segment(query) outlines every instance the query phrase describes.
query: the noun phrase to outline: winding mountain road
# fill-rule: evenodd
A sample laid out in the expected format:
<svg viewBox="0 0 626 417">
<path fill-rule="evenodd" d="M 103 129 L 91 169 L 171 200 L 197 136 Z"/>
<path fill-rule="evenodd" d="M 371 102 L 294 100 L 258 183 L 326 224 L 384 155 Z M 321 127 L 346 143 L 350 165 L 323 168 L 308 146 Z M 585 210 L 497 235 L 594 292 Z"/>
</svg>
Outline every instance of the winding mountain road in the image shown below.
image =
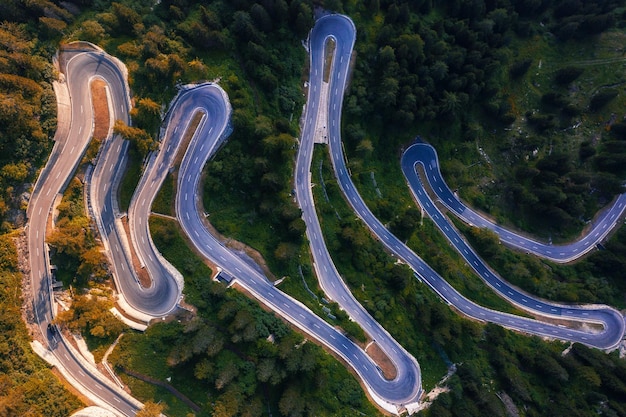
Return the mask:
<svg viewBox="0 0 626 417">
<path fill-rule="evenodd" d="M 125 76 L 118 61 L 113 59 L 102 51 L 90 49 L 74 49 L 63 52 L 66 56 L 64 72 L 66 80 L 66 89 L 69 94 L 71 115 L 68 130 L 58 133 L 53 151 L 34 188 L 27 212 L 28 219 L 27 234 L 31 273 L 31 290 L 33 294 L 35 314 L 39 329 L 48 346 L 49 352 L 63 369 L 64 374 L 80 386 L 81 391 L 91 398 L 97 399 L 118 415 L 134 415 L 140 404 L 99 373 L 95 366 L 91 366 L 79 357 L 76 352 L 61 335 L 47 329 L 53 318 L 51 284 L 52 277 L 49 267 L 48 249 L 45 240 L 47 222 L 55 199 L 67 185 L 86 148 L 92 133 L 93 113 L 90 94 L 90 84 L 93 79 L 99 78 L 105 81 L 111 88 L 111 98 L 114 103 L 121 104 L 119 118 L 126 112 L 127 95 Z"/>
<path fill-rule="evenodd" d="M 311 186 L 311 165 L 316 127 L 319 112 L 325 112 L 329 110 L 322 99 L 323 89 L 327 89 L 332 92 L 329 107 L 340 110 L 331 113 L 330 121 L 333 127 L 339 128 L 341 103 L 349 70 L 350 57 L 355 40 L 356 31 L 353 23 L 349 18 L 339 15 L 331 15 L 320 18 L 316 23 L 309 36 L 310 73 L 308 85 L 308 95 L 295 171 L 295 188 L 297 200 L 302 210 L 315 269 L 320 285 L 329 298 L 337 302 L 363 329 L 379 346 L 395 365 L 397 372 L 396 379 L 379 384 L 381 391 L 387 385 L 394 395 L 387 394 L 386 398 L 405 405 L 417 402 L 421 393 L 421 375 L 418 363 L 384 328 L 373 319 L 369 313 L 354 297 L 337 271 L 325 244 L 319 221 L 315 209 Z M 323 81 L 326 41 L 332 38 L 335 42 L 334 56 L 329 84 Z M 335 130 L 330 130 L 331 136 Z"/>
<path fill-rule="evenodd" d="M 338 57 L 341 64 L 350 61 L 354 36 L 347 37 L 346 33 L 355 30 L 351 21 L 345 16 L 331 15 L 318 20 L 317 24 L 332 25 L 332 33 L 337 41 L 328 98 L 327 107 L 319 110 L 328 112 L 327 128 L 330 155 L 338 182 L 346 199 L 356 213 L 388 250 L 411 267 L 420 281 L 426 283 L 448 303 L 467 316 L 478 320 L 496 323 L 514 330 L 561 340 L 578 342 L 601 349 L 612 349 L 618 346 L 624 336 L 625 326 L 623 315 L 608 306 L 568 306 L 550 303 L 518 290 L 496 275 L 476 254 L 447 222 L 444 215 L 439 211 L 426 193 L 420 191 L 419 177 L 415 176 L 417 183 L 410 181 L 411 189 L 417 190 L 417 198 L 466 261 L 480 277 L 504 298 L 524 309 L 537 315 L 602 325 L 602 330 L 598 331 L 571 328 L 491 310 L 476 304 L 464 297 L 409 248 L 387 229 L 371 212 L 361 197 L 353 183 L 346 167 L 341 142 L 340 121 L 344 86 L 334 87 L 334 80 L 345 79 L 347 67 L 336 64 Z M 403 159 L 403 169 L 407 163 L 413 171 L 415 161 L 410 151 Z M 323 71 L 323 63 L 311 66 L 312 71 Z"/>
<path fill-rule="evenodd" d="M 225 247 L 209 233 L 202 221 L 197 189 L 203 165 L 229 134 L 230 105 L 224 91 L 212 83 L 186 89 L 179 94 L 168 114 L 166 128 L 159 151 L 150 156 L 128 212 L 135 248 L 145 267 L 154 260 L 157 273 L 151 274 L 152 284 L 150 288 L 141 288 L 132 269 L 128 245 L 121 225 L 115 196 L 128 144 L 116 136 L 108 138 L 100 152 L 90 185 L 89 201 L 112 264 L 117 288 L 131 306 L 150 316 L 164 315 L 174 307 L 180 293 L 171 267 L 158 265 L 161 259 L 149 236 L 144 233 L 149 207 L 173 162 L 189 122 L 198 111 L 203 113 L 203 117 L 185 153 L 179 171 L 179 181 L 176 202 L 176 213 L 181 225 L 199 251 L 221 267 L 222 271 L 236 278 L 237 283 L 290 322 L 329 348 L 351 365 L 363 381 L 372 398 L 383 408 L 395 412 L 418 400 L 420 389 L 417 363 L 409 358 L 409 373 L 399 368 L 398 377 L 392 381 L 387 381 L 369 356 L 349 339 L 303 305 L 274 287 L 272 283 L 247 262 Z M 51 319 L 50 275 L 45 242 L 46 213 L 50 212 L 54 198 L 65 187 L 85 150 L 92 132 L 93 115 L 89 93 L 89 83 L 95 73 L 107 83 L 113 118 L 128 120 L 128 95 L 124 71 L 119 63 L 102 51 L 73 51 L 66 72 L 70 94 L 71 126 L 66 136 L 61 135 L 53 153 L 35 188 L 29 209 L 29 243 L 33 273 L 33 291 L 40 296 L 37 312 L 42 333 L 49 341 L 49 350 L 57 357 L 59 365 L 73 374 L 73 380 L 82 392 L 88 392 L 119 415 L 134 415 L 140 405 L 123 393 L 96 371 L 83 367 L 84 361 L 77 355 L 65 350 L 66 342 L 57 335 L 45 330 Z M 382 342 L 386 332 L 380 328 Z"/>
<path fill-rule="evenodd" d="M 467 224 L 482 228 L 486 228 L 498 234 L 502 243 L 536 255 L 554 262 L 563 263 L 574 261 L 595 248 L 610 232 L 620 225 L 626 210 L 626 193 L 620 194 L 610 206 L 599 214 L 593 221 L 588 231 L 576 241 L 562 245 L 553 245 L 537 241 L 509 230 L 491 221 L 465 205 L 450 189 L 445 182 L 440 171 L 436 150 L 430 145 L 422 142 L 418 142 L 410 146 L 404 153 L 402 159 L 402 166 L 403 172 L 414 193 L 420 188 L 415 165 L 419 164 L 424 167 L 424 172 L 431 188 L 441 203 L 453 213 Z"/>
<path fill-rule="evenodd" d="M 159 188 L 154 186 L 156 179 L 146 175 L 142 175 L 142 181 L 149 181 L 146 187 L 142 182 L 134 194 L 128 212 L 129 228 L 131 232 L 131 242 L 129 243 L 117 202 L 118 196 L 117 190 L 128 159 L 128 142 L 119 135 L 112 135 L 102 145 L 89 186 L 89 203 L 100 232 L 100 236 L 110 260 L 111 269 L 119 295 L 118 300 L 125 309 L 125 313 L 141 321 L 147 322 L 154 317 L 162 317 L 174 310 L 182 292 L 182 278 L 169 263 L 162 258 L 152 243 L 147 220 L 152 202 Z M 107 80 L 111 99 L 112 120 L 121 120 L 128 124 L 130 123 L 129 111 L 130 99 L 123 96 L 128 92 L 125 78 Z M 141 285 L 135 271 L 130 250 L 130 243 L 134 248 L 150 276 L 150 286 L 146 288 Z M 167 151 L 152 154 L 148 166 L 171 156 Z M 165 177 L 167 168 L 156 171 L 162 181 Z"/>
<path fill-rule="evenodd" d="M 176 131 L 168 127 L 180 125 L 178 121 L 190 120 L 196 111 L 203 112 L 203 118 L 186 150 L 179 169 L 177 193 L 175 203 L 177 217 L 184 231 L 201 254 L 219 266 L 223 273 L 235 278 L 235 282 L 282 317 L 314 338 L 341 357 L 351 366 L 363 381 L 370 394 L 380 406 L 392 412 L 396 412 L 409 404 L 418 402 L 420 391 L 417 363 L 410 359 L 400 359 L 406 362 L 398 361 L 398 377 L 391 381 L 386 380 L 368 355 L 348 338 L 296 300 L 276 288 L 270 281 L 248 262 L 227 248 L 209 232 L 204 224 L 198 189 L 203 166 L 229 133 L 228 123 L 231 110 L 226 94 L 217 85 L 210 84 L 183 93 L 172 109 L 164 142 L 181 143 L 177 136 L 184 135 L 184 130 Z M 386 331 L 379 327 L 383 344 Z M 403 349 L 396 344 L 398 350 Z"/>
<path fill-rule="evenodd" d="M 423 164 L 432 187 L 440 192 L 441 202 L 473 224 L 482 225 L 474 212 L 455 199 L 441 177 L 433 148 L 416 144 L 403 155 L 402 166 L 411 188 L 419 202 L 467 262 L 485 282 L 511 302 L 537 314 L 602 325 L 599 332 L 573 329 L 490 310 L 468 300 L 456 291 L 419 257 L 388 231 L 366 206 L 350 178 L 342 151 L 340 130 L 342 104 L 356 32 L 353 22 L 344 15 L 327 15 L 317 21 L 309 36 L 310 68 L 309 88 L 295 175 L 296 195 L 302 210 L 315 267 L 322 289 L 346 311 L 375 341 L 395 365 L 398 375 L 392 380 L 386 380 L 372 359 L 348 338 L 302 304 L 279 290 L 255 268 L 220 242 L 207 230 L 198 190 L 203 166 L 230 134 L 231 107 L 225 92 L 215 84 L 207 83 L 183 88 L 172 104 L 168 113 L 159 151 L 151 153 L 128 211 L 131 238 L 129 244 L 120 219 L 116 192 L 126 159 L 127 143 L 117 136 L 106 139 L 91 179 L 89 202 L 111 262 L 117 288 L 127 304 L 146 319 L 165 316 L 176 307 L 182 292 L 182 277 L 159 253 L 151 239 L 148 223 L 151 205 L 168 172 L 174 166 L 178 152 L 184 152 L 179 169 L 175 205 L 177 219 L 197 250 L 261 302 L 345 360 L 360 377 L 370 395 L 378 405 L 393 413 L 416 406 L 422 391 L 419 364 L 369 314 L 354 298 L 336 270 L 324 242 L 312 197 L 310 169 L 314 140 L 319 120 L 325 120 L 330 154 L 340 187 L 356 213 L 391 253 L 412 267 L 417 278 L 426 283 L 446 301 L 467 316 L 531 334 L 578 342 L 604 349 L 615 348 L 624 336 L 624 320 L 620 313 L 608 307 L 578 307 L 546 303 L 516 289 L 494 274 L 456 232 L 425 191 L 415 170 L 415 163 Z M 119 415 L 135 415 L 138 403 L 80 360 L 59 335 L 46 330 L 52 318 L 48 251 L 45 243 L 46 223 L 54 201 L 68 183 L 91 137 L 93 118 L 89 85 L 94 76 L 107 82 L 113 118 L 129 121 L 129 94 L 123 65 L 102 51 L 76 50 L 69 52 L 65 69 L 71 109 L 71 122 L 67 132 L 60 132 L 51 156 L 34 189 L 29 206 L 27 231 L 32 283 L 37 321 L 51 353 L 80 386 Z M 624 202 L 621 195 L 615 205 L 617 212 L 607 211 L 590 234 L 596 239 L 624 213 Z M 141 286 L 134 272 L 129 248 L 132 244 L 140 263 L 150 274 L 151 284 L 147 289 Z M 559 247 L 558 253 L 564 252 L 562 263 L 592 244 L 582 240 L 570 246 Z M 336 42 L 328 83 L 324 79 L 325 51 L 328 38 Z M 198 112 L 203 116 L 186 149 L 180 148 L 190 122 Z M 501 239 L 520 242 L 520 236 L 502 234 Z M 536 252 L 550 255 L 545 247 Z M 540 243 L 528 241 L 531 249 Z"/>
</svg>

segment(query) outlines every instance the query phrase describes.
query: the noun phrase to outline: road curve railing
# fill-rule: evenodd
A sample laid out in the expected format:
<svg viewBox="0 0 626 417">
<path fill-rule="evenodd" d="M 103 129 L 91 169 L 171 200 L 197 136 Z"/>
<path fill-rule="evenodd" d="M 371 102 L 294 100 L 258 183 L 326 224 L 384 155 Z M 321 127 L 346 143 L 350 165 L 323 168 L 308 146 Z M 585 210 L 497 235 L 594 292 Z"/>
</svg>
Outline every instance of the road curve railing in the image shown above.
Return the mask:
<svg viewBox="0 0 626 417">
<path fill-rule="evenodd" d="M 446 220 L 424 193 L 424 205 L 435 222 L 439 224 L 454 245 L 458 245 L 461 254 L 477 274 L 504 297 L 519 306 L 538 315 L 564 319 L 563 324 L 558 325 L 499 312 L 477 305 L 463 296 L 384 226 L 371 212 L 361 197 L 351 179 L 345 163 L 341 141 L 340 125 L 343 90 L 331 88 L 327 103 L 328 121 L 327 121 L 329 149 L 336 177 L 346 199 L 356 213 L 390 252 L 409 265 L 421 281 L 427 284 L 448 303 L 467 316 L 478 320 L 496 323 L 514 330 L 560 340 L 578 342 L 601 349 L 613 349 L 618 346 L 624 335 L 625 326 L 623 316 L 617 311 L 607 306 L 593 307 L 566 306 L 549 303 L 522 292 L 511 286 L 496 275 L 490 269 L 460 237 L 450 225 L 444 224 Z M 568 327 L 562 325 L 572 321 L 602 326 L 602 330 L 595 330 L 596 326 L 589 330 L 584 326 Z M 351 48 L 344 50 L 337 48 L 336 53 L 344 53 L 342 62 L 350 59 Z M 339 78 L 345 69 L 333 66 L 332 79 Z M 411 184 L 412 188 L 419 185 Z M 348 28 L 353 26 L 346 24 Z"/>
<path fill-rule="evenodd" d="M 418 174 L 414 168 L 416 164 L 422 165 L 430 188 L 445 207 L 468 225 L 489 229 L 498 235 L 501 243 L 558 263 L 566 263 L 574 261 L 595 248 L 613 230 L 620 226 L 626 209 L 626 193 L 620 194 L 610 206 L 600 212 L 592 221 L 588 231 L 576 241 L 561 245 L 555 245 L 538 241 L 510 230 L 499 225 L 464 204 L 447 185 L 441 174 L 437 154 L 435 148 L 429 144 L 418 141 L 405 150 L 402 159 L 402 167 L 404 175 L 411 184 L 415 183 L 415 178 Z"/>
</svg>

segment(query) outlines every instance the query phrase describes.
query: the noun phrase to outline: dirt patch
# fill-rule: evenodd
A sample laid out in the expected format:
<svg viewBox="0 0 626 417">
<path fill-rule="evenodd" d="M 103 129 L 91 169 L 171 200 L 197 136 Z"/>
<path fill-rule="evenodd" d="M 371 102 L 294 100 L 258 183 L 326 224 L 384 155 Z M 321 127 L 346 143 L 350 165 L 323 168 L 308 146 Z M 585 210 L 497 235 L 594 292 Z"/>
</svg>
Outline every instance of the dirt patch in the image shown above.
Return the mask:
<svg viewBox="0 0 626 417">
<path fill-rule="evenodd" d="M 94 112 L 94 124 L 93 139 L 99 141 L 104 139 L 108 136 L 111 123 L 110 119 L 108 102 L 106 88 L 106 83 L 100 79 L 94 79 L 90 85 L 92 100 L 92 104 Z"/>
<path fill-rule="evenodd" d="M 138 279 L 140 283 L 143 288 L 149 288 L 152 281 L 147 270 L 142 267 L 134 247 L 132 243 L 128 245 L 131 253 L 131 257 L 133 268 Z M 130 230 L 127 215 L 121 219 L 124 229 L 126 235 L 129 242 L 132 242 L 130 238 Z"/>
<path fill-rule="evenodd" d="M 575 320 L 559 319 L 561 318 L 538 315 L 534 317 L 539 321 L 554 325 L 565 327 L 570 329 L 584 331 L 592 333 L 601 333 L 604 329 L 602 325 L 598 323 L 587 322 L 583 322 Z"/>
<path fill-rule="evenodd" d="M 375 341 L 371 342 L 365 350 L 365 351 L 370 357 L 377 365 L 380 369 L 384 377 L 388 380 L 394 380 L 397 376 L 397 370 L 393 363 L 389 358 L 383 351 Z"/>
<path fill-rule="evenodd" d="M 28 246 L 26 234 L 23 229 L 13 240 L 16 247 L 18 262 L 18 268 L 22 275 L 22 301 L 21 312 L 22 318 L 28 330 L 29 335 L 33 340 L 37 340 L 45 346 L 46 342 L 38 329 L 33 307 L 31 274 Z"/>
<path fill-rule="evenodd" d="M 200 111 L 196 111 L 193 116 L 186 130 L 179 146 L 174 160 L 173 165 L 178 169 L 190 142 L 194 135 L 204 115 L 204 113 Z"/>
<path fill-rule="evenodd" d="M 335 39 L 329 38 L 326 43 L 325 50 L 324 72 L 323 77 L 324 82 L 329 82 L 331 68 L 333 62 L 336 45 Z"/>
</svg>

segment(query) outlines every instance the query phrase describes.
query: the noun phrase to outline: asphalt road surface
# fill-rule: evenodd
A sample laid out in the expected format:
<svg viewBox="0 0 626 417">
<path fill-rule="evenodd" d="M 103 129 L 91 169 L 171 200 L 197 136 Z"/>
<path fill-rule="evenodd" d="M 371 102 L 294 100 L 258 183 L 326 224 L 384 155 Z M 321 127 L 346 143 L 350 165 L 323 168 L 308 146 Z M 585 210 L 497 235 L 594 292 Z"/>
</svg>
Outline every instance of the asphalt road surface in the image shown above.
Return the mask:
<svg viewBox="0 0 626 417">
<path fill-rule="evenodd" d="M 410 147 L 404 153 L 402 166 L 404 174 L 410 184 L 416 183 L 417 173 L 415 169 L 416 164 L 422 165 L 431 188 L 443 205 L 465 222 L 470 225 L 482 228 L 487 228 L 498 234 L 502 243 L 536 255 L 555 262 L 564 263 L 573 261 L 592 250 L 614 229 L 621 225 L 621 221 L 626 210 L 626 193 L 619 195 L 611 205 L 600 213 L 593 221 L 588 231 L 579 240 L 563 245 L 553 245 L 537 241 L 516 233 L 494 223 L 465 205 L 449 188 L 442 177 L 439 167 L 436 150 L 430 145 L 419 141 Z"/>
<path fill-rule="evenodd" d="M 491 310 L 478 305 L 465 298 L 402 242 L 386 229 L 368 208 L 353 184 L 346 166 L 341 145 L 340 123 L 343 88 L 331 87 L 326 109 L 319 110 L 328 112 L 328 130 L 329 150 L 338 182 L 347 200 L 357 214 L 390 252 L 409 265 L 420 280 L 428 285 L 448 303 L 467 316 L 483 321 L 496 323 L 511 329 L 542 336 L 568 341 L 572 341 L 603 349 L 611 349 L 617 347 L 624 335 L 624 319 L 619 312 L 609 307 L 588 308 L 584 307 L 559 305 L 540 300 L 511 286 L 493 273 L 448 223 L 426 194 L 416 196 L 423 199 L 423 205 L 428 213 L 439 226 L 466 261 L 486 283 L 509 301 L 525 309 L 540 315 L 602 325 L 603 329 L 599 331 L 574 329 Z M 334 37 L 338 39 L 331 79 L 345 80 L 347 68 L 336 64 L 349 61 L 353 45 L 349 41 L 344 45 L 340 40 L 347 39 L 345 33 L 354 30 L 354 26 L 346 23 Z M 409 164 L 414 171 L 414 161 L 406 156 L 402 164 Z M 419 183 L 410 182 L 411 189 L 418 189 Z M 340 22 L 342 17 L 332 16 L 332 20 Z M 332 27 L 328 33 L 334 33 L 337 27 Z M 320 67 L 312 64 L 312 72 Z M 304 129 L 308 128 L 307 119 Z M 297 174 L 303 175 L 299 170 Z"/>
<path fill-rule="evenodd" d="M 142 177 L 148 182 L 139 185 L 133 197 L 128 213 L 129 226 L 133 239 L 129 242 L 122 224 L 117 203 L 118 196 L 117 189 L 125 168 L 129 143 L 118 135 L 112 135 L 103 143 L 90 184 L 89 201 L 104 245 L 111 262 L 112 273 L 119 293 L 130 307 L 128 314 L 138 311 L 144 314 L 146 318 L 165 316 L 175 308 L 182 291 L 169 267 L 169 263 L 162 259 L 152 244 L 147 221 L 152 201 L 159 189 L 155 185 L 155 175 L 161 175 L 160 182 L 164 179 L 168 167 L 155 171 L 150 169 L 150 174 Z M 125 78 L 108 83 L 113 120 L 122 120 L 129 125 L 130 121 Z M 151 279 L 151 285 L 147 288 L 142 287 L 136 275 L 128 246 L 132 243 Z M 171 153 L 164 152 L 155 154 L 151 160 L 169 158 Z M 90 106 L 89 101 L 81 105 Z"/>
<path fill-rule="evenodd" d="M 179 136 L 184 134 L 184 129 L 177 130 L 171 126 L 180 126 L 182 121 L 191 119 L 196 111 L 202 112 L 204 116 L 183 157 L 179 171 L 176 203 L 176 215 L 183 229 L 199 252 L 220 267 L 221 273 L 236 278 L 236 282 L 267 306 L 342 357 L 359 375 L 372 395 L 381 406 L 394 410 L 417 400 L 419 381 L 415 377 L 416 363 L 409 360 L 409 373 L 399 369 L 399 377 L 392 381 L 386 381 L 374 363 L 365 352 L 302 304 L 277 289 L 269 280 L 242 258 L 224 246 L 207 230 L 198 198 L 198 187 L 203 167 L 229 133 L 228 123 L 231 111 L 227 96 L 217 85 L 208 84 L 196 89 L 191 89 L 180 98 L 172 109 L 164 142 L 180 143 Z M 381 329 L 381 341 L 386 332 Z"/>
<path fill-rule="evenodd" d="M 67 63 L 64 71 L 71 101 L 71 124 L 67 136 L 58 137 L 48 162 L 41 174 L 33 191 L 27 212 L 28 218 L 27 233 L 31 272 L 31 281 L 35 312 L 40 331 L 47 342 L 50 351 L 70 375 L 81 385 L 80 389 L 100 398 L 120 415 L 133 415 L 137 410 L 136 405 L 108 383 L 104 377 L 86 366 L 74 356 L 58 333 L 48 330 L 48 324 L 52 321 L 51 299 L 51 274 L 49 270 L 47 248 L 45 243 L 46 223 L 55 198 L 63 191 L 82 157 L 92 133 L 93 112 L 91 102 L 89 85 L 91 80 L 96 77 L 104 79 L 110 86 L 125 86 L 125 79 L 117 64 L 102 52 L 94 51 L 65 52 Z M 115 100 L 125 100 L 116 96 Z"/>
<path fill-rule="evenodd" d="M 406 404 L 415 403 L 422 391 L 420 369 L 416 360 L 397 343 L 389 333 L 372 318 L 353 296 L 337 271 L 325 245 L 319 221 L 317 216 L 311 191 L 310 170 L 318 112 L 327 112 L 328 108 L 319 108 L 326 104 L 321 97 L 323 89 L 327 88 L 333 98 L 329 104 L 333 108 L 340 108 L 348 74 L 350 57 L 355 39 L 356 31 L 352 22 L 349 18 L 339 15 L 329 15 L 318 20 L 309 36 L 310 70 L 306 110 L 296 166 L 295 180 L 297 200 L 302 210 L 311 251 L 318 280 L 327 297 L 339 304 L 353 320 L 357 322 L 388 356 L 397 368 L 398 376 L 392 383 L 402 388 L 403 396 L 396 396 L 396 403 Z M 329 38 L 335 39 L 335 51 L 332 69 L 328 85 L 324 85 L 324 54 L 326 42 Z M 339 125 L 339 111 L 331 114 L 328 122 L 338 129 Z M 393 385 L 389 381 L 384 385 Z M 395 397 L 386 396 L 388 400 Z"/>
<path fill-rule="evenodd" d="M 143 289 L 136 280 L 116 213 L 116 185 L 125 162 L 127 144 L 115 135 L 105 142 L 93 174 L 90 189 L 91 205 L 112 263 L 118 289 L 132 307 L 148 315 L 161 316 L 171 311 L 180 297 L 182 285 L 180 276 L 160 255 L 154 246 L 148 228 L 148 217 L 151 204 L 175 158 L 189 122 L 197 111 L 204 117 L 185 151 L 179 171 L 176 201 L 176 217 L 196 248 L 259 300 L 343 358 L 361 378 L 370 394 L 379 405 L 392 411 L 417 402 L 421 389 L 419 364 L 369 314 L 353 297 L 337 272 L 325 246 L 311 196 L 310 170 L 315 126 L 319 112 L 328 112 L 327 129 L 332 161 L 340 186 L 357 214 L 389 250 L 413 268 L 418 278 L 429 285 L 446 301 L 468 316 L 532 334 L 579 342 L 604 349 L 614 348 L 624 336 L 624 319 L 618 312 L 607 307 L 591 308 L 558 305 L 539 300 L 512 287 L 493 273 L 448 223 L 422 188 L 418 176 L 406 176 L 418 200 L 452 243 L 481 278 L 511 302 L 539 314 L 601 324 L 604 330 L 596 332 L 577 330 L 489 310 L 464 298 L 380 223 L 367 208 L 350 179 L 341 148 L 340 124 L 342 103 L 356 31 L 351 20 L 344 16 L 330 15 L 318 20 L 309 37 L 311 68 L 307 105 L 296 170 L 296 193 L 302 209 L 316 269 L 322 287 L 329 297 L 338 302 L 364 329 L 388 355 L 396 367 L 398 375 L 393 381 L 386 380 L 365 352 L 302 304 L 275 288 L 269 280 L 242 258 L 224 246 L 207 231 L 198 197 L 198 188 L 203 166 L 228 136 L 231 110 L 226 93 L 215 84 L 204 84 L 184 89 L 172 105 L 159 151 L 151 156 L 129 209 L 132 240 L 142 265 L 151 273 L 152 285 Z M 46 221 L 55 197 L 64 189 L 85 150 L 91 134 L 93 120 L 89 83 L 94 76 L 107 81 L 114 118 L 128 121 L 128 92 L 124 73 L 117 61 L 100 51 L 75 51 L 69 54 L 65 71 L 71 102 L 72 122 L 67 136 L 59 137 L 48 162 L 34 189 L 28 209 L 28 240 L 35 311 L 41 332 L 48 342 L 50 350 L 82 388 L 100 398 L 121 415 L 134 415 L 137 405 L 74 357 L 58 334 L 46 330 L 51 317 L 50 274 L 45 243 Z M 446 201 L 468 217 L 471 211 L 458 205 L 447 194 L 432 152 L 429 158 L 427 147 L 416 149 L 417 154 L 406 152 L 403 161 L 403 170 L 415 173 L 415 164 L 423 160 L 433 189 L 439 189 Z M 321 99 L 325 41 L 332 37 L 336 42 L 327 100 Z M 615 204 L 620 213 L 609 211 L 601 216 L 592 233 L 603 234 L 623 211 L 623 200 Z M 569 253 L 581 253 L 589 244 L 583 246 Z"/>
</svg>

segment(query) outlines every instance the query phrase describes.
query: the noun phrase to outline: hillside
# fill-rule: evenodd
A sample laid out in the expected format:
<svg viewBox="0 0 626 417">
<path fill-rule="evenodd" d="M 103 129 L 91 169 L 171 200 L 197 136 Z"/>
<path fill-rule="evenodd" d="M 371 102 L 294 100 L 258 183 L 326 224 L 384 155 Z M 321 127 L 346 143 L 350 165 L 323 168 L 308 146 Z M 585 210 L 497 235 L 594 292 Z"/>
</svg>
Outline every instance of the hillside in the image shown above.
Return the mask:
<svg viewBox="0 0 626 417">
<path fill-rule="evenodd" d="M 52 56 L 60 44 L 79 39 L 94 42 L 127 64 L 134 102 L 133 127 L 116 126 L 132 142 L 131 163 L 121 188 L 121 209 L 128 206 L 145 153 L 156 148 L 163 110 L 181 83 L 218 79 L 233 105 L 232 136 L 205 169 L 204 207 L 217 231 L 258 251 L 275 277 L 286 277 L 280 288 L 322 315 L 321 292 L 315 279 L 299 210 L 292 196 L 292 177 L 308 61 L 303 43 L 321 7 L 345 13 L 354 20 L 358 33 L 349 90 L 344 103 L 343 137 L 352 177 L 375 214 L 464 295 L 495 310 L 516 311 L 483 285 L 414 204 L 399 167 L 400 153 L 418 134 L 437 148 L 445 180 L 469 203 L 502 223 L 547 240 L 566 241 L 578 235 L 592 216 L 623 190 L 626 133 L 623 58 L 625 3 L 621 1 L 538 0 L 406 1 L 219 0 L 201 3 L 190 0 L 137 1 L 79 0 L 71 3 L 40 0 L 0 4 L 0 103 L 0 182 L 5 190 L 0 201 L 3 293 L 3 355 L 0 414 L 66 415 L 80 405 L 27 348 L 28 331 L 13 314 L 20 306 L 19 282 L 11 238 L 24 223 L 28 192 L 52 145 L 55 123 Z M 313 165 L 314 193 L 331 254 L 352 292 L 382 325 L 421 363 L 425 389 L 432 389 L 454 362 L 457 371 L 446 382 L 448 388 L 423 416 L 626 416 L 626 363 L 615 352 L 608 354 L 577 345 L 564 355 L 567 346 L 461 318 L 392 258 L 352 214 L 338 187 L 324 146 L 318 147 Z M 155 243 L 186 277 L 185 300 L 197 309 L 197 316 L 152 326 L 146 333 L 127 333 L 109 360 L 140 401 L 163 401 L 167 415 L 246 416 L 276 415 L 293 416 L 379 415 L 343 364 L 237 291 L 206 279 L 211 272 L 187 247 L 175 222 L 154 217 L 150 222 Z M 590 302 L 625 307 L 626 231 L 619 229 L 602 250 L 572 265 L 558 266 L 502 247 L 459 225 L 486 260 L 511 282 L 538 296 L 562 302 Z M 191 407 L 164 389 L 135 378 L 133 372 L 170 384 L 198 406 Z M 173 178 L 162 190 L 153 211 L 172 215 Z M 106 337 L 88 336 L 89 345 L 101 353 L 120 331 L 113 323 Z M 362 331 L 331 305 L 338 324 L 359 340 Z M 71 278 L 81 266 L 78 260 L 64 272 Z M 59 394 L 43 398 L 49 384 Z M 84 278 L 80 284 L 88 289 L 93 283 Z"/>
</svg>

